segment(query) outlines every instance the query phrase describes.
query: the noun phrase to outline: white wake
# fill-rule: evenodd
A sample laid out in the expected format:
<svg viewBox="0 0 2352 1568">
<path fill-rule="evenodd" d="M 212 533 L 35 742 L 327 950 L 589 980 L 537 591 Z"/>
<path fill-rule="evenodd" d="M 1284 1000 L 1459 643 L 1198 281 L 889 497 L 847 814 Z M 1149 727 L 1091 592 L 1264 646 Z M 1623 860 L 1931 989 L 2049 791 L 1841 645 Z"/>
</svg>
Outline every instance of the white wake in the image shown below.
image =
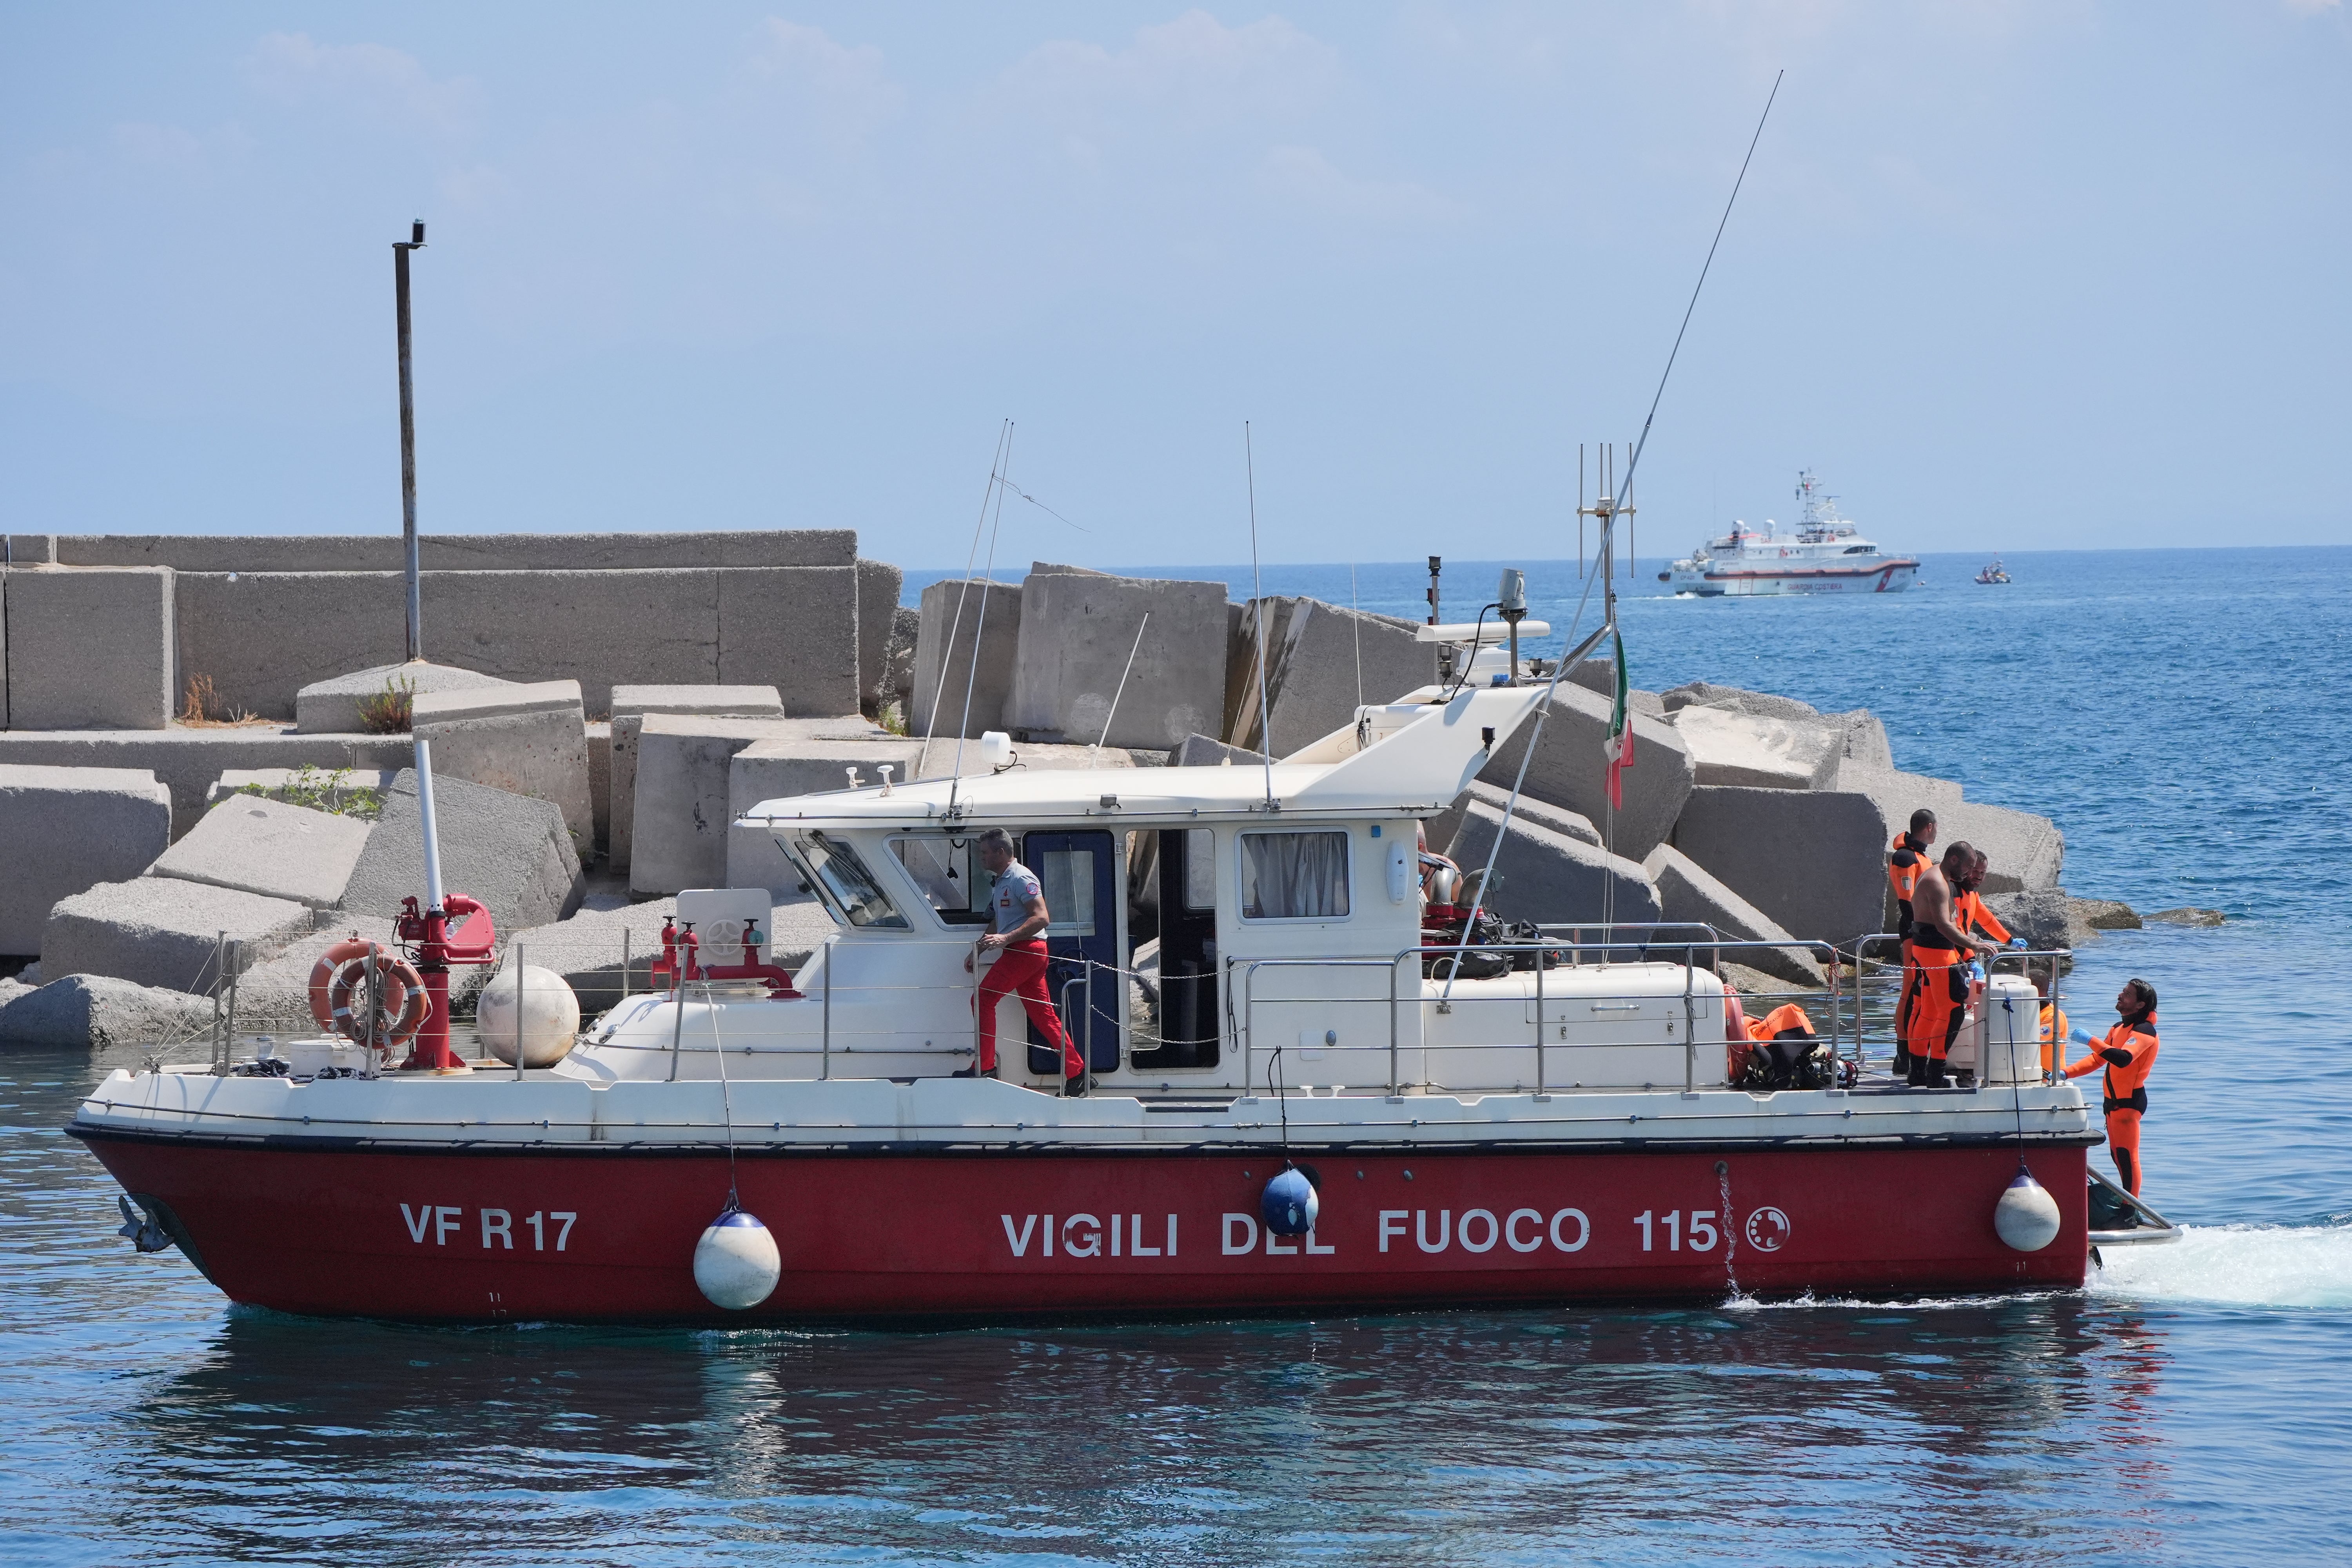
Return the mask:
<svg viewBox="0 0 2352 1568">
<path fill-rule="evenodd" d="M 2130 1300 L 2198 1301 L 2279 1308 L 2352 1308 L 2352 1226 L 2228 1226 L 2184 1228 L 2180 1239 L 2169 1244 L 2103 1247 L 2104 1267 L 2092 1270 L 2085 1286 L 2093 1294 Z"/>
</svg>

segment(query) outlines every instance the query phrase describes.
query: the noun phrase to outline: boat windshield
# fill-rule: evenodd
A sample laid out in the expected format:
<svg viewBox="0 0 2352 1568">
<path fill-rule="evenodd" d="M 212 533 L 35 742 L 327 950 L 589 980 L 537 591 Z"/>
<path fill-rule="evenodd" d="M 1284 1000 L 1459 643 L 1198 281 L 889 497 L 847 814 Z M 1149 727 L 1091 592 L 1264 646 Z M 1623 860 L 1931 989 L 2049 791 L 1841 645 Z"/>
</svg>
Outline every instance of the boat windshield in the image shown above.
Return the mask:
<svg viewBox="0 0 2352 1568">
<path fill-rule="evenodd" d="M 989 881 L 984 870 L 975 877 L 970 837 L 950 836 L 924 836 L 891 839 L 891 850 L 943 922 L 951 925 L 987 924 L 991 918 Z"/>
<path fill-rule="evenodd" d="M 852 847 L 822 832 L 813 832 L 795 838 L 796 847 L 828 901 L 851 925 L 862 928 L 908 929 L 908 921 L 895 907 Z"/>
</svg>

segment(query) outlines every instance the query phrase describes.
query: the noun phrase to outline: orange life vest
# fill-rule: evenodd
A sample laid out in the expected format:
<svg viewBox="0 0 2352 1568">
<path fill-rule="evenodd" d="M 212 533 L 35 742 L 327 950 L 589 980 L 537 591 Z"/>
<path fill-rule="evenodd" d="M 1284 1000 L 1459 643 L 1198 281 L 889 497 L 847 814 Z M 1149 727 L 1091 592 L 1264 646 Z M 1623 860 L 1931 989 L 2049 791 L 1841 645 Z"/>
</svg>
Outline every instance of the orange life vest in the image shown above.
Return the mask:
<svg viewBox="0 0 2352 1568">
<path fill-rule="evenodd" d="M 1888 876 L 1895 896 L 1899 903 L 1907 906 L 1911 902 L 1917 881 L 1928 864 L 1925 847 L 1916 845 L 1906 830 L 1895 835 L 1890 847 Z"/>
<path fill-rule="evenodd" d="M 2043 1002 L 2040 1011 L 2042 1067 L 2045 1073 L 2063 1070 L 2063 1057 L 2071 1026 L 2066 1015 L 2049 1002 Z"/>
<path fill-rule="evenodd" d="M 1965 933 L 1979 935 L 2004 944 L 2011 940 L 2011 933 L 1989 910 L 1977 891 L 1973 889 L 1956 895 L 1954 924 Z"/>
</svg>

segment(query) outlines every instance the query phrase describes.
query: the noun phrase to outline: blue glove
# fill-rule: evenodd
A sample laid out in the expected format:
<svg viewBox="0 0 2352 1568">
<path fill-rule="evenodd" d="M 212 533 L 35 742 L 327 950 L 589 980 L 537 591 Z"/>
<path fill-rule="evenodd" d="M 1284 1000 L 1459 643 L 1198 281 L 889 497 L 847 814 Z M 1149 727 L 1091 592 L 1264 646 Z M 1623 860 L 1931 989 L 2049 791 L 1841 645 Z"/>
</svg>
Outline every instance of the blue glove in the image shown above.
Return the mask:
<svg viewBox="0 0 2352 1568">
<path fill-rule="evenodd" d="M 1972 961 L 1969 967 L 1969 974 L 1971 981 L 1979 984 L 1983 984 L 1986 978 L 1984 967 L 1980 961 Z"/>
<path fill-rule="evenodd" d="M 2007 944 L 2010 949 L 2021 951 L 2027 949 L 2029 945 L 2027 940 L 2021 937 L 2012 937 Z"/>
<path fill-rule="evenodd" d="M 2068 1038 L 2073 1042 L 2084 1045 L 2095 1045 L 2099 1043 L 2098 1038 L 2079 1026 L 2071 1026 L 2069 1032 Z"/>
</svg>

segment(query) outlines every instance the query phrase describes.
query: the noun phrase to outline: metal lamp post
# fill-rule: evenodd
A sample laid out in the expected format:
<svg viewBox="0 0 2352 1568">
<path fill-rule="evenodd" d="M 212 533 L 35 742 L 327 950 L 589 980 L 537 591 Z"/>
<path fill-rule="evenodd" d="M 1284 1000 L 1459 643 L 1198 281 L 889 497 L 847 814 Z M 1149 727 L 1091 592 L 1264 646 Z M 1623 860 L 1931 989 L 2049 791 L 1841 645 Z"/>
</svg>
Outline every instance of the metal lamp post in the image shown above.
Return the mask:
<svg viewBox="0 0 2352 1568">
<path fill-rule="evenodd" d="M 406 659 L 413 662 L 422 658 L 419 549 L 416 521 L 409 262 L 410 252 L 425 246 L 424 220 L 415 220 L 410 241 L 394 243 L 394 253 L 406 613 Z"/>
</svg>

